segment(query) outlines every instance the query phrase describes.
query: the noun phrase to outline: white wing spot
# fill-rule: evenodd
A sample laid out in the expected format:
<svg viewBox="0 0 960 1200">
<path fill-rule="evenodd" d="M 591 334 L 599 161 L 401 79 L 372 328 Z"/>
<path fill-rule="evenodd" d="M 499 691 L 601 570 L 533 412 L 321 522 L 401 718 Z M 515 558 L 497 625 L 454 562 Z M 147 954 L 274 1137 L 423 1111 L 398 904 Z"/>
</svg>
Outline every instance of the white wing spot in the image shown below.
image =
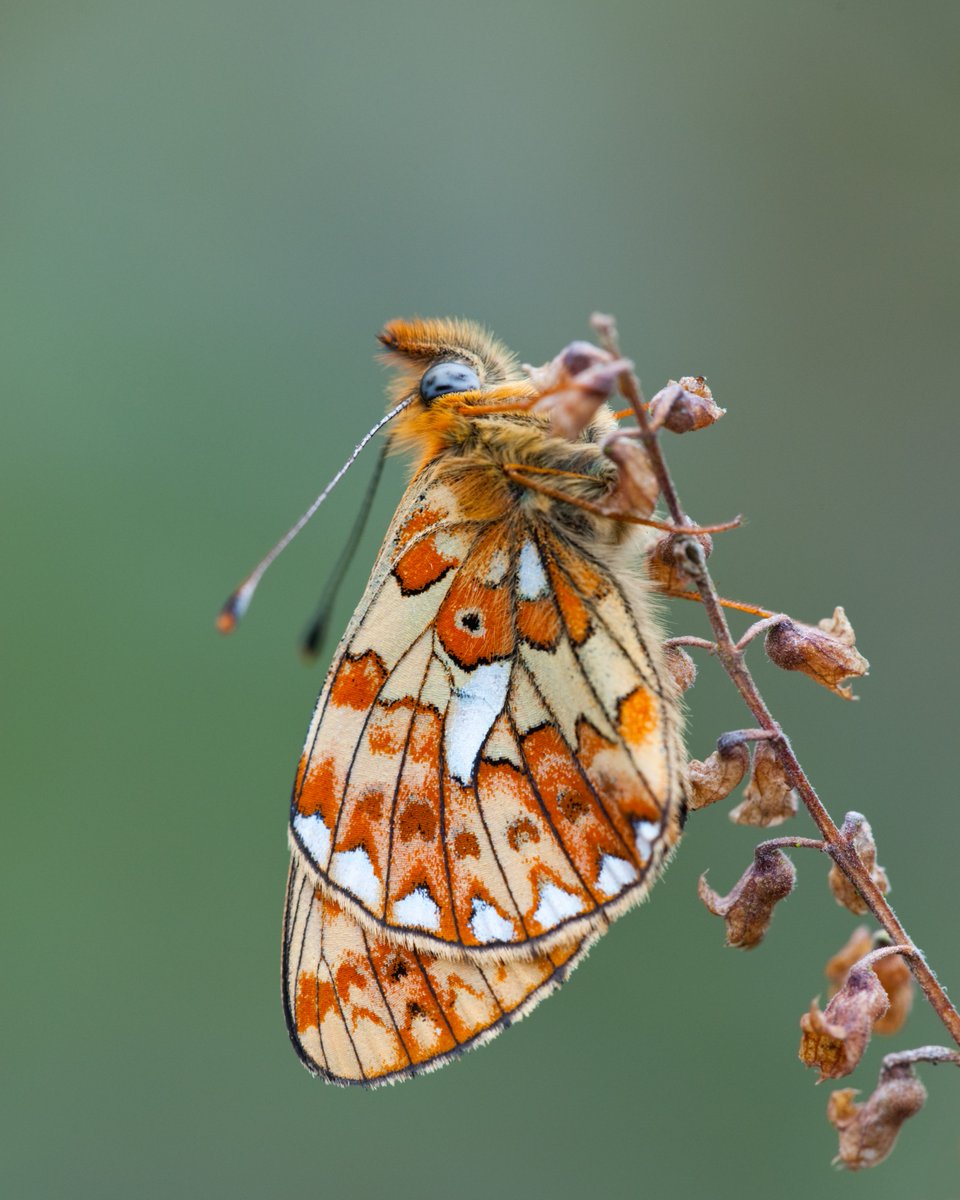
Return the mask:
<svg viewBox="0 0 960 1200">
<path fill-rule="evenodd" d="M 504 549 L 498 548 L 492 555 L 486 572 L 482 581 L 489 586 L 498 586 L 503 580 L 506 575 L 510 565 L 510 558 Z"/>
<path fill-rule="evenodd" d="M 527 539 L 522 546 L 519 557 L 518 572 L 518 595 L 524 599 L 534 599 L 547 593 L 548 589 L 548 583 L 538 551 L 532 542 Z"/>
<path fill-rule="evenodd" d="M 535 920 L 545 929 L 551 928 L 568 918 L 577 914 L 583 910 L 583 903 L 580 898 L 548 881 L 543 881 L 540 886 L 538 907 L 533 915 Z"/>
<path fill-rule="evenodd" d="M 330 876 L 333 881 L 348 891 L 370 908 L 379 908 L 381 900 L 381 885 L 375 873 L 370 859 L 366 851 L 361 847 L 353 850 L 337 852 L 333 855 L 330 866 Z"/>
<path fill-rule="evenodd" d="M 597 880 L 597 886 L 610 897 L 616 895 L 638 879 L 637 871 L 631 863 L 619 857 L 606 854 L 602 856 L 601 865 Z"/>
<path fill-rule="evenodd" d="M 650 858 L 652 851 L 652 843 L 660 832 L 660 823 L 647 820 L 638 820 L 634 822 L 635 842 L 638 855 L 645 862 Z"/>
<path fill-rule="evenodd" d="M 471 930 L 478 941 L 485 943 L 497 941 L 502 942 L 513 940 L 515 933 L 513 924 L 501 916 L 493 906 L 481 899 L 475 897 L 472 903 L 471 918 L 469 924 Z"/>
<path fill-rule="evenodd" d="M 447 713 L 444 732 L 444 750 L 450 774 L 467 787 L 472 779 L 478 756 L 489 732 L 504 706 L 511 668 L 509 661 L 501 661 L 477 666 L 471 673 L 465 685 L 453 691 Z"/>
<path fill-rule="evenodd" d="M 440 910 L 425 887 L 416 888 L 406 896 L 394 903 L 393 910 L 395 920 L 402 924 L 437 931 L 440 927 Z"/>
<path fill-rule="evenodd" d="M 317 814 L 305 815 L 297 813 L 293 820 L 293 827 L 297 836 L 315 864 L 326 866 L 331 843 L 331 835 L 321 816 Z"/>
</svg>

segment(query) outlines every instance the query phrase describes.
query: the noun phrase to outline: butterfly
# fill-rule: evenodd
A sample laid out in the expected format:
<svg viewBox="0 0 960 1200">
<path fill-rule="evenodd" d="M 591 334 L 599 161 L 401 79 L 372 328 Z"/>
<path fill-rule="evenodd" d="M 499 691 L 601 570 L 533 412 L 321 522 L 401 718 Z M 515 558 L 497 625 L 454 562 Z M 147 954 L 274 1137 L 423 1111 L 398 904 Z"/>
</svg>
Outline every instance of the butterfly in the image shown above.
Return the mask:
<svg viewBox="0 0 960 1200">
<path fill-rule="evenodd" d="M 663 637 L 637 564 L 646 532 L 593 511 L 616 483 L 616 469 L 600 445 L 617 421 L 603 406 L 575 441 L 555 434 L 548 418 L 530 405 L 536 391 L 510 352 L 477 324 L 453 320 L 394 320 L 378 335 L 394 372 L 390 447 L 413 452 L 415 466 L 359 603 L 333 658 L 307 734 L 293 789 L 289 827 L 291 855 L 284 920 L 282 976 L 286 1022 L 295 1050 L 308 1068 L 332 1083 L 376 1085 L 429 1071 L 498 1033 L 561 984 L 613 919 L 645 896 L 679 839 L 686 807 L 682 721 L 676 687 L 663 661 Z"/>
</svg>

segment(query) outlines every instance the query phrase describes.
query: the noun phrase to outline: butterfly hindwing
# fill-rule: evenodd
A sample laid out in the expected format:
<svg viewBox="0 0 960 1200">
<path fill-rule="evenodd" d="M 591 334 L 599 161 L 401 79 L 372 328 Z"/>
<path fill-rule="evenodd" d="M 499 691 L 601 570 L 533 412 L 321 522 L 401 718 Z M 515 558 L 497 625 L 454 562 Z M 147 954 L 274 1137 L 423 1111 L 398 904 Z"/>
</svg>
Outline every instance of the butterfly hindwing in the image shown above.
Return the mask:
<svg viewBox="0 0 960 1200">
<path fill-rule="evenodd" d="M 657 656 L 657 630 L 641 627 L 638 611 L 610 570 L 541 515 L 536 520 L 487 496 L 477 506 L 451 483 L 431 483 L 421 475 L 400 507 L 357 614 L 339 648 L 307 739 L 293 800 L 291 828 L 296 850 L 343 908 L 369 931 L 442 955 L 470 954 L 474 959 L 530 956 L 601 929 L 620 907 L 642 896 L 679 833 L 683 786 L 675 701 Z"/>
</svg>

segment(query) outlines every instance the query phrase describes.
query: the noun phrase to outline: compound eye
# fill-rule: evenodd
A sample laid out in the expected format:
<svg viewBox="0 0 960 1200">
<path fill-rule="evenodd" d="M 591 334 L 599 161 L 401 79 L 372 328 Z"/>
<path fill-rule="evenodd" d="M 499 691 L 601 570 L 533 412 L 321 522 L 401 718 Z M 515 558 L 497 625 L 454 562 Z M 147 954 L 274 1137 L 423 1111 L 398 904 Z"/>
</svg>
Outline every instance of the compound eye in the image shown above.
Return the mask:
<svg viewBox="0 0 960 1200">
<path fill-rule="evenodd" d="M 420 395 L 425 404 L 430 404 L 440 396 L 451 393 L 475 390 L 480 387 L 479 377 L 469 365 L 461 362 L 449 361 L 439 363 L 430 368 L 423 376 L 420 383 Z"/>
</svg>

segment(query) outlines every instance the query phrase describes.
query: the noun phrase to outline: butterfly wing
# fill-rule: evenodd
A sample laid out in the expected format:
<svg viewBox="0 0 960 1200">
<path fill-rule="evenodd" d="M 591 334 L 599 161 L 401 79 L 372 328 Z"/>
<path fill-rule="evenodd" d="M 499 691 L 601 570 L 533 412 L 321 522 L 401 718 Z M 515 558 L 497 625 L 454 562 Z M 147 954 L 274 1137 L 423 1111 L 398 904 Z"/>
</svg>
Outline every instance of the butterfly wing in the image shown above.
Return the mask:
<svg viewBox="0 0 960 1200">
<path fill-rule="evenodd" d="M 283 958 L 284 1008 L 289 1035 L 302 1061 L 310 1070 L 335 1083 L 376 1085 L 396 1081 L 437 1068 L 469 1048 L 480 1045 L 523 1016 L 564 981 L 586 952 L 586 942 L 573 943 L 534 958 L 482 965 L 472 961 L 443 958 L 397 944 L 370 932 L 320 889 L 299 855 L 293 856 L 288 883 Z"/>
<path fill-rule="evenodd" d="M 401 505 L 360 606 L 335 658 L 310 729 L 295 788 L 291 814 L 293 848 L 345 911 L 373 934 L 441 955 L 502 959 L 539 954 L 602 929 L 619 910 L 643 896 L 679 835 L 684 787 L 675 697 L 659 658 L 659 635 L 617 574 L 542 514 L 525 513 L 511 500 L 445 483 L 416 482 Z"/>
</svg>

